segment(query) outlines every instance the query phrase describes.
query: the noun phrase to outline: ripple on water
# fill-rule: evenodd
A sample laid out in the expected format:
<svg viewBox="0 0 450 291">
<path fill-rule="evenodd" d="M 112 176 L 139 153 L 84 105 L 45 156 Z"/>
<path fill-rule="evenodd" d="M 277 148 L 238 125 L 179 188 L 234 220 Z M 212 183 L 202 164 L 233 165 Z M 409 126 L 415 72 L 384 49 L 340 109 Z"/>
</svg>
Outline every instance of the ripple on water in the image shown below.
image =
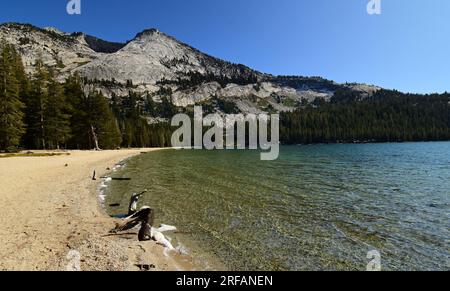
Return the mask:
<svg viewBox="0 0 450 291">
<path fill-rule="evenodd" d="M 143 197 L 143 203 L 150 205 L 157 211 L 157 221 L 175 225 L 182 231 L 173 238 L 197 256 L 207 258 L 209 254 L 215 255 L 231 269 L 238 270 L 365 270 L 367 263 L 367 252 L 376 249 L 382 254 L 383 269 L 400 270 L 424 270 L 449 269 L 448 237 L 450 173 L 450 143 L 407 143 L 403 144 L 330 145 L 282 147 L 280 159 L 274 162 L 261 162 L 257 151 L 162 151 L 139 156 L 129 161 L 125 170 L 118 171 L 115 175 L 134 178 L 129 181 L 111 181 L 106 204 L 121 202 L 121 207 L 108 210 L 113 215 L 126 211 L 129 194 L 147 188 L 152 190 Z"/>
</svg>

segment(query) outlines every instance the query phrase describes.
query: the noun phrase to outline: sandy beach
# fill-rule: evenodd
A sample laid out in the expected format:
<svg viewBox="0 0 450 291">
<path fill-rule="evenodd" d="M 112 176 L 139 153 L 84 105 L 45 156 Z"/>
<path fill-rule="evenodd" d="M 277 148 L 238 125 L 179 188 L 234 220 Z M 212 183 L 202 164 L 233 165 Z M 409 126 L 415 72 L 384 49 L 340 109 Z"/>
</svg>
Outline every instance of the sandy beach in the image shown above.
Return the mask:
<svg viewBox="0 0 450 291">
<path fill-rule="evenodd" d="M 2 208 L 0 212 L 0 270 L 65 270 L 79 264 L 82 270 L 140 270 L 144 269 L 155 270 L 195 270 L 192 258 L 175 253 L 164 252 L 164 247 L 153 242 L 138 242 L 134 229 L 130 235 L 108 236 L 108 231 L 115 226 L 115 219 L 108 217 L 98 202 L 97 190 L 101 179 L 92 181 L 92 174 L 95 169 L 98 177 L 109 174 L 107 168 L 111 168 L 117 163 L 131 156 L 157 149 L 102 151 L 70 151 L 63 155 L 48 157 L 18 157 L 0 158 L 0 204 Z"/>
</svg>

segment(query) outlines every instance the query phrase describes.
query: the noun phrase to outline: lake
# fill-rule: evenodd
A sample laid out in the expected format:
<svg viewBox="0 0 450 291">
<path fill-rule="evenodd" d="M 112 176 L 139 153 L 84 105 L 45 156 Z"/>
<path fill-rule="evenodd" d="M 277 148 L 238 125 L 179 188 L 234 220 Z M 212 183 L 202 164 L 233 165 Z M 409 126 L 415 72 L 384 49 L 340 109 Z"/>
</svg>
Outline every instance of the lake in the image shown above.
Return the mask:
<svg viewBox="0 0 450 291">
<path fill-rule="evenodd" d="M 259 151 L 239 151 L 167 150 L 143 154 L 127 161 L 125 168 L 115 173 L 114 177 L 131 177 L 129 181 L 112 181 L 107 191 L 106 205 L 120 203 L 121 207 L 107 208 L 110 215 L 125 214 L 131 193 L 149 189 L 138 205 L 148 205 L 155 209 L 157 222 L 177 226 L 181 233 L 168 235 L 174 243 L 194 256 L 208 268 L 208 258 L 215 257 L 230 270 L 365 270 L 370 260 L 367 255 L 370 250 L 380 252 L 382 270 L 450 270 L 449 244 L 450 182 L 450 142 L 431 143 L 305 145 L 281 147 L 279 160 L 273 161 L 260 161 Z"/>
</svg>

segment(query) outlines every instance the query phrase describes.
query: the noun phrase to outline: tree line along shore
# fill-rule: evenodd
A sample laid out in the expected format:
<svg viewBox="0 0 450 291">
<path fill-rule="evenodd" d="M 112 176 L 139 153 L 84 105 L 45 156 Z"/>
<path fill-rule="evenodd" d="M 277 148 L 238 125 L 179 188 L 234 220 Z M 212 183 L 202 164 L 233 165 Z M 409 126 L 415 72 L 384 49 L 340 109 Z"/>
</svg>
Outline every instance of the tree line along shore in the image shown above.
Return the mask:
<svg viewBox="0 0 450 291">
<path fill-rule="evenodd" d="M 57 149 L 115 149 L 119 147 L 162 147 L 169 146 L 170 136 L 170 128 L 165 124 L 149 125 L 145 119 L 141 117 L 137 107 L 132 105 L 127 108 L 121 109 L 115 104 L 110 102 L 99 92 L 94 90 L 85 95 L 81 76 L 75 75 L 69 76 L 64 83 L 58 82 L 51 68 L 44 66 L 40 60 L 35 65 L 35 73 L 30 76 L 25 73 L 24 67 L 20 56 L 13 46 L 4 43 L 0 48 L 0 151 L 14 152 L 20 149 L 44 149 L 48 150 Z"/>
<path fill-rule="evenodd" d="M 171 127 L 168 120 L 177 113 L 192 113 L 192 107 L 182 108 L 172 105 L 170 88 L 164 89 L 152 94 L 139 94 L 131 92 L 125 97 L 112 96 L 109 100 L 98 91 L 94 90 L 87 93 L 83 89 L 90 81 L 82 78 L 78 75 L 71 75 L 62 83 L 57 80 L 52 68 L 45 66 L 39 59 L 35 65 L 35 72 L 31 75 L 26 74 L 20 55 L 11 44 L 0 43 L 0 152 L 13 152 L 23 149 L 115 149 L 121 147 L 169 147 L 172 133 L 176 128 Z M 296 111 L 280 113 L 280 139 L 283 144 L 298 144 L 319 143 L 433 141 L 450 140 L 450 94 L 405 94 L 397 91 L 381 89 L 369 97 L 365 97 L 354 91 L 339 88 L 329 102 L 317 97 L 312 103 L 305 100 L 296 103 Z M 214 112 L 218 108 L 225 113 L 239 113 L 234 103 L 216 97 L 202 103 L 204 111 Z M 268 103 L 266 111 L 270 113 L 276 113 Z M 147 118 L 159 120 L 150 124 Z M 154 101 L 154 95 L 158 95 L 159 103 Z M 126 86 L 134 86 L 130 80 Z M 202 82 L 197 75 L 196 83 Z"/>
</svg>

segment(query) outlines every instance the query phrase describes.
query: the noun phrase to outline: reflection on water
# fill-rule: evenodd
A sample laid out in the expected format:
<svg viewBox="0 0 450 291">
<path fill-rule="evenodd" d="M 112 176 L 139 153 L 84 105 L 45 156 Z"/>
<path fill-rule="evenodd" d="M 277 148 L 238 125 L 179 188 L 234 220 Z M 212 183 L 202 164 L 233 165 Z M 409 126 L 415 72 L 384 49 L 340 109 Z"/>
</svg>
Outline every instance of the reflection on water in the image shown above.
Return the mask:
<svg viewBox="0 0 450 291">
<path fill-rule="evenodd" d="M 364 270 L 369 261 L 366 257 L 369 251 L 378 250 L 382 257 L 382 269 L 405 270 L 449 269 L 449 245 L 450 143 L 406 143 L 402 144 L 320 145 L 282 147 L 279 160 L 273 162 L 261 161 L 257 151 L 176 151 L 172 150 L 149 153 L 130 160 L 127 167 L 115 177 L 133 177 L 130 181 L 111 181 L 106 204 L 121 203 L 121 207 L 109 209 L 111 216 L 126 211 L 130 194 L 146 188 L 151 189 L 143 198 L 143 204 L 152 206 L 157 212 L 158 222 L 176 225 L 183 232 L 174 236 L 201 258 L 213 253 L 231 270 Z"/>
</svg>

